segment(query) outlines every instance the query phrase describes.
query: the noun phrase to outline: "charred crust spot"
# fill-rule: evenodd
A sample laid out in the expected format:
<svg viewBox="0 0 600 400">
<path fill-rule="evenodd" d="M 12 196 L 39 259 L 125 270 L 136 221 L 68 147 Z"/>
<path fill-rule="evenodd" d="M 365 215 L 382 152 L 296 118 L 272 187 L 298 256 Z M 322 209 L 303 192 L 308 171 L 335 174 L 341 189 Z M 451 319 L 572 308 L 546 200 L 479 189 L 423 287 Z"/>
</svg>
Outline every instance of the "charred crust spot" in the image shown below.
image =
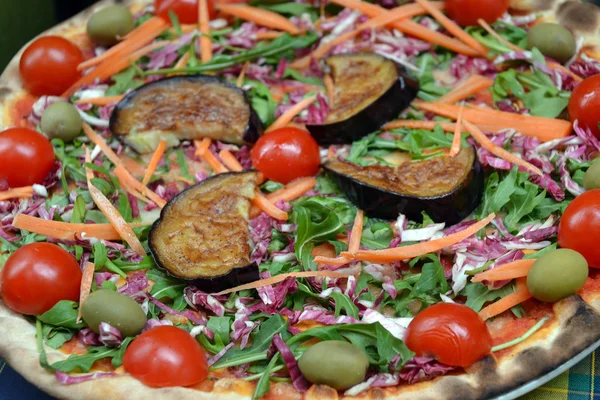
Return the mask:
<svg viewBox="0 0 600 400">
<path fill-rule="evenodd" d="M 582 3 L 571 1 L 567 1 L 559 6 L 557 12 L 557 19 L 559 23 L 572 30 L 587 32 L 594 32 L 597 30 L 600 19 L 600 8 L 594 4 Z"/>
<path fill-rule="evenodd" d="M 496 371 L 497 363 L 495 357 L 491 355 L 488 355 L 469 368 L 468 369 L 468 373 L 475 375 L 477 380 L 484 382 L 493 382 L 498 379 L 498 375 Z"/>
<path fill-rule="evenodd" d="M 442 380 L 437 386 L 444 399 L 451 400 L 465 400 L 476 399 L 480 397 L 478 391 L 470 385 L 463 379 L 456 377 L 449 377 Z"/>
<path fill-rule="evenodd" d="M 339 398 L 337 390 L 329 386 L 325 385 L 313 385 L 304 395 L 304 400 L 319 400 L 323 399 L 332 400 L 336 400 Z"/>
</svg>

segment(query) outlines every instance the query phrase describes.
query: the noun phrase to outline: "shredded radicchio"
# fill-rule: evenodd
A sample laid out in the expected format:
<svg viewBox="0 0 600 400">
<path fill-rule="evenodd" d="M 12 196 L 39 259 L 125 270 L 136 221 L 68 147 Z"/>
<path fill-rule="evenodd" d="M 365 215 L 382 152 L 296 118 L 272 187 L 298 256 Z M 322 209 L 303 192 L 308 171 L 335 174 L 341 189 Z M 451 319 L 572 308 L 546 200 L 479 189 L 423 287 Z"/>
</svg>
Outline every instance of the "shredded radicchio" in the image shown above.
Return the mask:
<svg viewBox="0 0 600 400">
<path fill-rule="evenodd" d="M 410 384 L 423 381 L 430 380 L 436 377 L 445 375 L 447 373 L 456 369 L 456 367 L 446 365 L 432 358 L 426 357 L 414 357 L 406 363 L 399 375 L 401 379 L 405 380 Z"/>
<path fill-rule="evenodd" d="M 296 360 L 294 355 L 282 339 L 280 334 L 276 334 L 273 338 L 273 342 L 277 349 L 280 353 L 284 361 L 287 368 L 293 384 L 294 388 L 300 392 L 304 392 L 308 390 L 311 385 L 302 374 L 299 368 Z"/>
<path fill-rule="evenodd" d="M 78 340 L 81 344 L 86 345 L 100 345 L 102 344 L 99 339 L 99 335 L 94 332 L 89 328 L 84 328 L 79 331 L 78 336 Z"/>
<path fill-rule="evenodd" d="M 96 379 L 108 377 L 117 376 L 116 372 L 98 372 L 90 374 L 82 375 L 78 375 L 72 376 L 60 371 L 55 371 L 55 375 L 58 381 L 62 383 L 67 385 L 80 383 L 91 380 Z"/>
<path fill-rule="evenodd" d="M 122 335 L 118 329 L 105 322 L 101 322 L 99 326 L 99 341 L 103 344 L 108 347 L 117 347 L 121 345 L 122 339 Z"/>
</svg>

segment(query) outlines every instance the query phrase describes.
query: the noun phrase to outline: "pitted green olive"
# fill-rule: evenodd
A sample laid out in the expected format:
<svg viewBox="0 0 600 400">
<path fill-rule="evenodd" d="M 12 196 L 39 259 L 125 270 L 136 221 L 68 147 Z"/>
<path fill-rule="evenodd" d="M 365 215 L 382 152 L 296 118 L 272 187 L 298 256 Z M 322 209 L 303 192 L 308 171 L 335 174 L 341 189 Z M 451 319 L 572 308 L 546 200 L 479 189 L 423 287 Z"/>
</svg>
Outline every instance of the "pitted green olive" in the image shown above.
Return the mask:
<svg viewBox="0 0 600 400">
<path fill-rule="evenodd" d="M 42 115 L 41 122 L 41 126 L 42 132 L 46 134 L 50 139 L 58 138 L 63 140 L 65 142 L 73 141 L 81 132 L 82 128 L 82 118 L 74 105 L 66 102 L 58 102 L 48 106 Z"/>
<path fill-rule="evenodd" d="M 101 289 L 91 293 L 81 308 L 83 319 L 94 332 L 99 333 L 99 326 L 101 322 L 105 322 L 118 329 L 123 337 L 130 336 L 134 336 L 141 332 L 147 321 L 146 315 L 139 304 L 129 297 L 120 293 L 110 290 Z"/>
<path fill-rule="evenodd" d="M 338 390 L 343 390 L 351 387 L 363 381 L 369 366 L 369 361 L 364 351 L 348 342 L 331 340 L 317 343 L 304 352 L 298 363 L 299 368 L 306 379 L 312 383 L 328 385 Z"/>
<path fill-rule="evenodd" d="M 93 41 L 100 45 L 109 46 L 117 43 L 119 38 L 130 32 L 135 27 L 135 23 L 132 14 L 125 6 L 119 5 L 115 5 L 100 10 L 92 15 L 88 22 L 87 27 L 88 34 Z"/>
<path fill-rule="evenodd" d="M 541 23 L 533 27 L 528 33 L 528 46 L 531 50 L 534 46 L 543 54 L 562 63 L 564 63 L 574 56 L 577 48 L 577 44 L 573 35 L 570 31 L 561 25 L 554 23 Z"/>
<path fill-rule="evenodd" d="M 583 184 L 586 190 L 600 189 L 600 159 L 596 159 L 588 169 L 584 175 Z"/>
<path fill-rule="evenodd" d="M 527 281 L 527 285 L 530 292 L 536 299 L 546 302 L 555 302 L 570 295 L 574 294 L 582 287 L 588 276 L 588 264 L 585 258 L 579 253 L 573 250 L 567 249 L 559 249 L 550 252 L 542 256 L 536 260 L 528 274 Z"/>
</svg>

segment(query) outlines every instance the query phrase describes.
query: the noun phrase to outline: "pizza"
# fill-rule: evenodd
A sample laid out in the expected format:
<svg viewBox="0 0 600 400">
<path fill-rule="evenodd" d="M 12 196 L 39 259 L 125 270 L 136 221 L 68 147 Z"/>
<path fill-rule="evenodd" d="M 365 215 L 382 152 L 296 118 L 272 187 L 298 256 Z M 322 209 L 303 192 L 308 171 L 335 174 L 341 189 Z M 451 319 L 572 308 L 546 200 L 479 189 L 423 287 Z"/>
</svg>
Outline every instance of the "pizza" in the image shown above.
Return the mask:
<svg viewBox="0 0 600 400">
<path fill-rule="evenodd" d="M 0 78 L 0 333 L 0 356 L 28 380 L 53 396 L 68 399 L 163 399 L 492 399 L 531 382 L 600 344 L 600 163 L 594 161 L 600 150 L 600 53 L 598 47 L 600 7 L 576 1 L 462 0 L 369 3 L 359 0 L 316 2 L 170 0 L 113 2 L 106 0 L 36 38 L 15 56 Z"/>
</svg>

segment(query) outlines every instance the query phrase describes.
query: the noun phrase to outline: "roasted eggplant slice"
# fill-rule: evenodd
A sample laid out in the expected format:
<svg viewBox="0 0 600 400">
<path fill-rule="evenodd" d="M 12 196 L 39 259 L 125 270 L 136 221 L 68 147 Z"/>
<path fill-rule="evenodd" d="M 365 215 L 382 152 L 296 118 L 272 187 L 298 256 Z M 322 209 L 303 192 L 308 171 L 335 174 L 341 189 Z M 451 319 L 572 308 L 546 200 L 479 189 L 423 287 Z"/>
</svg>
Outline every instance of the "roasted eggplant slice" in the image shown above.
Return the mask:
<svg viewBox="0 0 600 400">
<path fill-rule="evenodd" d="M 457 223 L 472 213 L 481 201 L 484 184 L 483 170 L 473 149 L 469 147 L 462 150 L 456 157 L 442 156 L 420 161 L 404 162 L 397 166 L 386 166 L 381 164 L 366 166 L 361 166 L 336 158 L 329 159 L 324 165 L 325 169 L 352 202 L 370 217 L 389 219 L 396 219 L 399 213 L 405 214 L 410 220 L 421 221 L 423 210 L 436 222 L 445 222 L 449 225 Z"/>
<path fill-rule="evenodd" d="M 330 103 L 331 108 L 324 125 L 307 125 L 307 128 L 319 144 L 323 145 L 351 143 L 377 130 L 386 123 L 398 117 L 401 112 L 414 100 L 418 91 L 418 83 L 404 75 L 396 64 L 392 61 L 374 53 L 356 53 L 330 56 L 325 61 L 326 67 L 330 70 L 335 89 L 334 98 Z"/>
<path fill-rule="evenodd" d="M 201 75 L 171 77 L 147 84 L 128 94 L 118 104 L 110 117 L 110 128 L 113 134 L 123 136 L 125 143 L 141 153 L 153 152 L 162 138 L 171 147 L 177 146 L 181 140 L 208 137 L 218 140 L 239 145 L 256 142 L 263 131 L 261 122 L 247 100 L 243 91 L 235 86 L 216 77 Z"/>
<path fill-rule="evenodd" d="M 257 174 L 253 172 L 219 174 L 187 189 L 167 203 L 163 209 L 160 217 L 153 225 L 149 234 L 149 247 L 157 265 L 165 269 L 171 275 L 188 281 L 203 291 L 211 293 L 259 279 L 258 266 L 250 261 L 250 241 L 248 223 L 250 202 L 254 194 L 257 183 Z"/>
</svg>

